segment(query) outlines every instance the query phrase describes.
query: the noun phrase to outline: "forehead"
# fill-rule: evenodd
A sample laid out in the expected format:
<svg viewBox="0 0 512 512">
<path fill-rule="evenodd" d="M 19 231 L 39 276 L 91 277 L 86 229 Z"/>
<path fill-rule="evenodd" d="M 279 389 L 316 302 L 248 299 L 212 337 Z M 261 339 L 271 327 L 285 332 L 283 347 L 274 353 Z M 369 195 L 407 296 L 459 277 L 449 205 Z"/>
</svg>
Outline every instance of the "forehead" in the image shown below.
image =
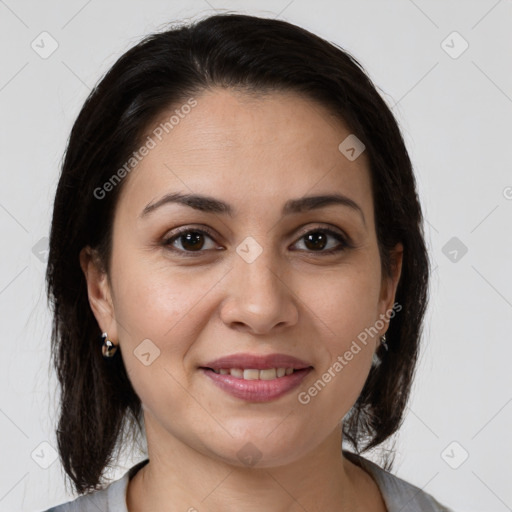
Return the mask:
<svg viewBox="0 0 512 512">
<path fill-rule="evenodd" d="M 180 110 L 179 104 L 164 112 L 148 127 L 146 136 L 152 139 L 152 148 L 141 160 L 126 179 L 120 199 L 121 207 L 137 214 L 150 202 L 172 191 L 205 194 L 221 198 L 242 212 L 253 214 L 255 210 L 274 205 L 280 209 L 285 200 L 311 194 L 340 192 L 351 197 L 372 216 L 371 184 L 367 158 L 364 152 L 354 161 L 348 160 L 338 147 L 350 134 L 348 127 L 320 104 L 292 92 L 274 92 L 256 96 L 224 89 L 214 89 L 193 97 L 197 104 L 193 108 Z"/>
</svg>

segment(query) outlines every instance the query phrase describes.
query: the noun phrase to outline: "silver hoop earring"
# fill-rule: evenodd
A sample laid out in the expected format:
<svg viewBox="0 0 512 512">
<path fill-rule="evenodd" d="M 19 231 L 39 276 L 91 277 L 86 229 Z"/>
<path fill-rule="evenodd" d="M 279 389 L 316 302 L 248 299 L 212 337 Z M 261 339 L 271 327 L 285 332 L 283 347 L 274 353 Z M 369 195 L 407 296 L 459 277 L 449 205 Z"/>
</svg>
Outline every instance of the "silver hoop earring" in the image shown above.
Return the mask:
<svg viewBox="0 0 512 512">
<path fill-rule="evenodd" d="M 116 353 L 118 348 L 112 341 L 108 339 L 108 335 L 105 331 L 102 335 L 103 342 L 102 345 L 102 354 L 104 358 L 108 359 L 113 357 Z"/>
</svg>

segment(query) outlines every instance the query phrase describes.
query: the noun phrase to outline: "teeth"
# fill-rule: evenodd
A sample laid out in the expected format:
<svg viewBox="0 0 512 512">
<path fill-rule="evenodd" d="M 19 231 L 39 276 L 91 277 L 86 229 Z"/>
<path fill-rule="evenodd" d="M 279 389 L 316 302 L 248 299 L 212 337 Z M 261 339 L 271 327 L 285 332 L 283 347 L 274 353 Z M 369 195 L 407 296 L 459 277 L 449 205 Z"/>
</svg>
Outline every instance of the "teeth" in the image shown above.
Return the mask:
<svg viewBox="0 0 512 512">
<path fill-rule="evenodd" d="M 259 378 L 259 370 L 255 369 L 245 369 L 243 372 L 243 379 L 246 380 L 255 380 Z"/>
<path fill-rule="evenodd" d="M 229 369 L 212 370 L 218 374 L 229 375 L 246 380 L 272 380 L 276 378 L 280 378 L 293 373 L 295 369 L 291 368 L 273 368 L 261 370 L 255 369 L 246 369 L 235 368 Z"/>
<path fill-rule="evenodd" d="M 276 378 L 277 376 L 277 369 L 266 369 L 264 370 L 260 370 L 259 373 L 259 378 L 262 380 L 271 380 Z"/>
</svg>

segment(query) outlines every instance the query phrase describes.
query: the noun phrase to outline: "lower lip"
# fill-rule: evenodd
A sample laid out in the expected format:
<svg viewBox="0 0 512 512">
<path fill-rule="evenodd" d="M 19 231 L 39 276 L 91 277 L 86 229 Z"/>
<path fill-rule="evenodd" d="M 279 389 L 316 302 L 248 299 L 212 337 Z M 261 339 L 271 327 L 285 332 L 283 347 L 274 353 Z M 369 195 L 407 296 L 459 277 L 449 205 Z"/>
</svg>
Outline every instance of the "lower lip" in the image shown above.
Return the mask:
<svg viewBox="0 0 512 512">
<path fill-rule="evenodd" d="M 213 382 L 223 390 L 235 397 L 252 402 L 265 402 L 277 399 L 297 387 L 313 368 L 307 368 L 295 371 L 292 374 L 270 380 L 259 380 L 261 379 L 247 380 L 224 374 L 217 374 L 212 370 L 204 368 L 200 368 Z"/>
</svg>

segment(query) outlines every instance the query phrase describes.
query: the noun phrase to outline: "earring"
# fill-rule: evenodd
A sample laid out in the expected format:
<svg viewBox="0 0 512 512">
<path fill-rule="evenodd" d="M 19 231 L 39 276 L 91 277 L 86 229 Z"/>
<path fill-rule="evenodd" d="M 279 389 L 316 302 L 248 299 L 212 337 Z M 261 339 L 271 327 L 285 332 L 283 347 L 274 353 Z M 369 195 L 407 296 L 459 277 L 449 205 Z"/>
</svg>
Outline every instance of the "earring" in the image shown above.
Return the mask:
<svg viewBox="0 0 512 512">
<path fill-rule="evenodd" d="M 112 341 L 108 339 L 108 335 L 105 331 L 101 336 L 103 340 L 102 349 L 102 353 L 104 358 L 112 358 L 115 354 L 117 352 L 117 348 L 118 348 Z"/>
<path fill-rule="evenodd" d="M 380 365 L 381 361 L 381 358 L 377 355 L 376 350 L 373 354 L 372 359 L 372 367 L 376 367 Z M 386 335 L 384 334 L 380 339 L 381 344 L 384 346 L 386 351 L 388 351 L 388 346 L 386 340 Z"/>
</svg>

